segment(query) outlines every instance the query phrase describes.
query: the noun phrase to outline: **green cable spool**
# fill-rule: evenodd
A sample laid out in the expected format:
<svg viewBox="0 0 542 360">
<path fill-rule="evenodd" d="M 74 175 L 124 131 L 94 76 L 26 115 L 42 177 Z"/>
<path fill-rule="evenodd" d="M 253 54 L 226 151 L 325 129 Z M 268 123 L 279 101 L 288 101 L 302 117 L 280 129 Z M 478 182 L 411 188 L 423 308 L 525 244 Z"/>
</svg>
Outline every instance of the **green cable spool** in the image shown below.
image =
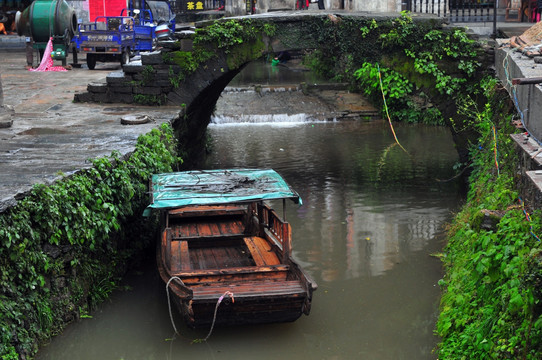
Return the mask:
<svg viewBox="0 0 542 360">
<path fill-rule="evenodd" d="M 64 41 L 68 43 L 74 36 L 77 26 L 77 17 L 73 8 L 64 0 L 36 0 L 22 12 L 17 12 L 16 21 L 17 32 L 19 36 L 27 36 L 32 37 L 34 42 L 39 43 L 47 43 L 50 37 L 64 37 Z"/>
</svg>

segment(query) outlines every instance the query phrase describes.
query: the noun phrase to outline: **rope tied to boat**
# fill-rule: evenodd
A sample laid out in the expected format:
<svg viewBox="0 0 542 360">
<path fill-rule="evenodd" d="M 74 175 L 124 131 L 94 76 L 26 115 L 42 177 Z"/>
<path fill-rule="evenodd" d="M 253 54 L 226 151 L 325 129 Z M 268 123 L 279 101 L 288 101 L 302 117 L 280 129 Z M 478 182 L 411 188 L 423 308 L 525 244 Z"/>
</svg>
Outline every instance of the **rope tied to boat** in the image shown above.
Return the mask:
<svg viewBox="0 0 542 360">
<path fill-rule="evenodd" d="M 214 312 L 213 321 L 211 327 L 207 336 L 203 339 L 197 339 L 193 341 L 195 343 L 200 342 L 207 341 L 211 335 L 216 321 L 217 313 L 219 306 L 226 296 L 229 296 L 233 304 L 235 301 L 233 293 L 230 291 L 226 291 L 223 295 L 218 298 L 215 308 Z M 171 307 L 171 303 L 169 291 L 169 286 L 172 280 L 177 280 L 184 286 L 183 282 L 180 278 L 176 276 L 172 276 L 166 284 L 166 291 L 168 303 L 169 314 L 171 323 L 174 330 L 177 335 L 181 336 L 176 327 L 173 317 Z"/>
<path fill-rule="evenodd" d="M 208 334 L 207 335 L 202 341 L 207 341 L 210 336 L 211 336 L 216 320 L 217 312 L 220 304 L 223 300 L 225 296 L 229 296 L 233 304 L 235 301 L 233 293 L 229 291 L 227 291 L 221 296 L 220 296 L 215 307 L 214 313 L 213 320 L 211 327 Z"/>
<path fill-rule="evenodd" d="M 180 278 L 176 276 L 174 276 L 170 278 L 166 284 L 166 292 L 167 296 L 169 313 L 170 317 L 170 320 L 175 332 L 175 334 L 181 335 L 178 331 L 175 325 L 175 323 L 172 314 L 170 297 L 169 292 L 169 286 L 172 280 L 178 280 L 183 286 L 184 284 Z"/>
</svg>

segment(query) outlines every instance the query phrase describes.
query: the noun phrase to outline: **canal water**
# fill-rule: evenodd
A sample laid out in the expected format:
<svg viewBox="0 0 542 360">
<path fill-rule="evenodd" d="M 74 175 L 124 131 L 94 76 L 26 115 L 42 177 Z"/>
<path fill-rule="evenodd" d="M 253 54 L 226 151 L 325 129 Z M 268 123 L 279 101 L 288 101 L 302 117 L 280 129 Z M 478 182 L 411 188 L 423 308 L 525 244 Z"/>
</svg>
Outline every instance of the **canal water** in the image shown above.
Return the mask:
<svg viewBox="0 0 542 360">
<path fill-rule="evenodd" d="M 387 121 L 369 121 L 318 122 L 289 116 L 286 121 L 231 123 L 213 123 L 209 127 L 212 151 L 203 168 L 272 168 L 278 171 L 303 198 L 302 206 L 287 202 L 286 217 L 293 227 L 293 255 L 320 286 L 314 294 L 311 314 L 292 323 L 215 329 L 207 342 L 192 341 L 206 337 L 208 329 L 192 330 L 185 327 L 175 310 L 172 318 L 182 335 L 174 337 L 164 285 L 158 276 L 152 256 L 147 264 L 128 276 L 124 290 L 116 292 L 92 317 L 74 324 L 40 351 L 36 359 L 112 359 L 355 359 L 388 360 L 437 359 L 433 351 L 439 340 L 433 333 L 438 310 L 440 290 L 437 283 L 443 274 L 438 254 L 444 243 L 444 226 L 462 201 L 458 185 L 452 179 L 457 156 L 447 128 L 418 125 L 395 125 L 396 135 L 407 152 L 396 146 Z M 223 118 L 217 105 L 217 119 Z"/>
</svg>

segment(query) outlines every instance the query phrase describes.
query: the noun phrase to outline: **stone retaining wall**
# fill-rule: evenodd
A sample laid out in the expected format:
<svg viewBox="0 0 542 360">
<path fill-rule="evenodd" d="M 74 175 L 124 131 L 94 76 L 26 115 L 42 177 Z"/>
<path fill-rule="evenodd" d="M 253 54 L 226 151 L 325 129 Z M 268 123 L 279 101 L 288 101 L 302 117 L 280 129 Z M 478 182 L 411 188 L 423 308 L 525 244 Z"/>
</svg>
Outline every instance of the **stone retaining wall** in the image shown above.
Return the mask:
<svg viewBox="0 0 542 360">
<path fill-rule="evenodd" d="M 529 134 L 511 134 L 512 138 L 515 142 L 519 157 L 517 185 L 522 197 L 531 208 L 542 209 L 542 142 L 542 117 L 542 86 L 533 84 L 512 86 L 511 80 L 515 78 L 529 78 L 542 76 L 542 66 L 538 65 L 530 58 L 510 48 L 502 46 L 495 51 L 495 62 L 497 76 L 508 91 L 522 120 L 522 125 L 528 130 Z"/>
<path fill-rule="evenodd" d="M 75 102 L 124 103 L 135 103 L 138 95 L 146 96 L 155 98 L 161 104 L 166 104 L 169 93 L 174 89 L 170 78 L 179 74 L 181 70 L 180 66 L 172 64 L 165 64 L 163 60 L 162 52 L 158 52 L 146 53 L 141 55 L 141 61 L 131 62 L 124 65 L 122 71 L 113 72 L 107 75 L 105 83 L 92 83 L 88 84 L 86 93 L 75 94 Z"/>
</svg>

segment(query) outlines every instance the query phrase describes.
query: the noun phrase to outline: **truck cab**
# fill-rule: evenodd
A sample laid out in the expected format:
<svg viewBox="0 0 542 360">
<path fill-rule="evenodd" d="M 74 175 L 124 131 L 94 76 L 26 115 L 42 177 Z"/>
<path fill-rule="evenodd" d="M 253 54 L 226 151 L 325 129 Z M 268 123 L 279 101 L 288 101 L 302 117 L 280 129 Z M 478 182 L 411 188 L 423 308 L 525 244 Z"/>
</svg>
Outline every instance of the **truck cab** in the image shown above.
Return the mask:
<svg viewBox="0 0 542 360">
<path fill-rule="evenodd" d="M 142 51 L 150 51 L 154 49 L 157 37 L 166 35 L 175 30 L 175 15 L 166 1 L 140 1 L 141 8 L 134 8 L 131 0 L 130 7 L 123 9 L 118 16 L 98 16 L 94 22 L 79 25 L 79 32 L 73 39 L 78 53 L 85 54 L 88 68 L 93 71 L 97 62 L 118 62 L 122 65 L 128 63 L 131 56 Z"/>
</svg>

